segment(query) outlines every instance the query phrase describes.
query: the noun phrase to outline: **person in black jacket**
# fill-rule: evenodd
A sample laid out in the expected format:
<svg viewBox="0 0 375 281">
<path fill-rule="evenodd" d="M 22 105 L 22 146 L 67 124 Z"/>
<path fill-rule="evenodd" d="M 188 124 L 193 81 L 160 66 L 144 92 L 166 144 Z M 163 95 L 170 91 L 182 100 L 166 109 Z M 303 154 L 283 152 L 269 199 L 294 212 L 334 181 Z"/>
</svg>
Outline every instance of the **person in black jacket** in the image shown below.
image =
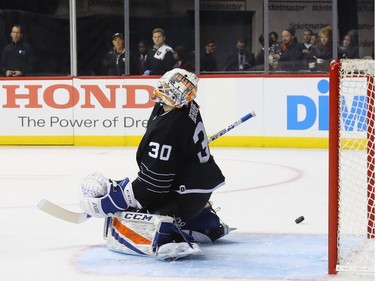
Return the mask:
<svg viewBox="0 0 375 281">
<path fill-rule="evenodd" d="M 148 45 L 147 44 L 145 40 L 141 40 L 138 44 L 137 61 L 137 70 L 136 74 L 139 75 L 143 75 L 146 68 L 147 55 L 149 51 Z"/>
<path fill-rule="evenodd" d="M 152 38 L 154 45 L 147 55 L 146 62 L 146 69 L 144 73 L 146 75 L 162 75 L 173 68 L 175 61 L 173 55 L 173 49 L 165 43 L 165 39 L 166 39 L 164 30 L 160 28 L 155 28 L 152 33 Z"/>
<path fill-rule="evenodd" d="M 194 72 L 194 64 L 188 53 L 186 51 L 184 46 L 180 45 L 175 48 L 174 51 L 173 55 L 175 60 L 175 64 L 174 64 L 173 68 L 179 68 L 184 69 L 190 72 Z"/>
<path fill-rule="evenodd" d="M 113 49 L 106 53 L 101 63 L 102 67 L 101 73 L 102 75 L 117 76 L 125 75 L 125 66 L 126 62 L 125 55 L 125 42 L 124 37 L 122 33 L 115 33 L 112 38 Z M 130 54 L 129 67 L 130 71 L 130 75 L 136 75 L 136 63 L 135 59 L 132 54 Z"/>
<path fill-rule="evenodd" d="M 302 64 L 303 52 L 301 46 L 298 42 L 297 38 L 295 37 L 295 33 L 294 29 L 284 29 L 281 34 L 282 38 L 282 42 L 281 49 L 279 53 L 271 53 L 272 58 L 278 63 L 277 70 L 292 71 L 297 71 L 302 68 Z"/>
<path fill-rule="evenodd" d="M 251 68 L 255 66 L 255 55 L 251 52 L 246 49 L 246 40 L 240 38 L 237 42 L 236 47 L 237 51 L 235 54 L 228 56 L 226 65 L 224 69 L 224 71 L 247 71 Z"/>
<path fill-rule="evenodd" d="M 303 59 L 307 59 L 309 52 L 311 52 L 312 48 L 314 47 L 312 43 L 311 42 L 311 37 L 313 33 L 311 29 L 305 29 L 303 34 L 304 38 L 304 42 L 301 42 L 300 45 L 302 49 L 303 53 Z"/>
<path fill-rule="evenodd" d="M 352 59 L 359 58 L 358 36 L 358 32 L 355 30 L 350 30 L 344 37 L 338 49 L 338 58 L 341 59 Z"/>
<path fill-rule="evenodd" d="M 201 55 L 200 62 L 200 71 L 203 72 L 213 72 L 218 71 L 217 61 L 215 56 L 215 52 L 216 46 L 215 41 L 211 39 L 207 39 L 205 42 L 204 47 L 204 51 Z"/>
<path fill-rule="evenodd" d="M 2 73 L 7 77 L 17 77 L 24 76 L 32 74 L 34 69 L 35 59 L 33 51 L 31 46 L 23 40 L 23 31 L 21 25 L 14 25 L 10 34 L 12 41 L 11 43 L 5 46 L 2 52 Z"/>
</svg>

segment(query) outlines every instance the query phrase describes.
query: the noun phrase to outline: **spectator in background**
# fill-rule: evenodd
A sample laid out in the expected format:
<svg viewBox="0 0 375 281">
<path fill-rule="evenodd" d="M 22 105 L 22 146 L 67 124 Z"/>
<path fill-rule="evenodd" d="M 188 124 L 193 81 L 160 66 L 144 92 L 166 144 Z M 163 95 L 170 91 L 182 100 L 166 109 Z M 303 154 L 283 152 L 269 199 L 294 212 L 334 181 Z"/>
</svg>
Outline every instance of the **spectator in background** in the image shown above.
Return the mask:
<svg viewBox="0 0 375 281">
<path fill-rule="evenodd" d="M 255 66 L 255 55 L 251 52 L 247 50 L 246 40 L 244 39 L 238 39 L 237 41 L 236 48 L 237 50 L 235 54 L 231 55 L 228 56 L 226 65 L 224 69 L 224 71 L 247 71 L 251 68 Z"/>
<path fill-rule="evenodd" d="M 359 58 L 358 36 L 358 32 L 355 30 L 350 30 L 344 37 L 340 46 L 339 45 L 338 54 L 338 58 L 341 59 L 350 59 Z"/>
<path fill-rule="evenodd" d="M 315 47 L 318 41 L 318 35 L 316 33 L 312 33 L 310 42 L 311 42 L 313 48 Z"/>
<path fill-rule="evenodd" d="M 315 61 L 315 68 L 310 68 L 320 71 L 328 71 L 329 65 L 333 57 L 332 38 L 332 27 L 329 25 L 320 30 L 319 33 L 319 40 L 315 47 L 316 48 L 313 48 L 309 55 L 309 59 L 314 59 Z"/>
<path fill-rule="evenodd" d="M 190 72 L 191 72 L 194 70 L 194 66 L 193 65 L 189 59 L 184 46 L 179 46 L 174 49 L 174 51 L 173 55 L 175 62 L 173 68 L 177 68 L 184 69 Z"/>
<path fill-rule="evenodd" d="M 290 71 L 298 71 L 301 67 L 301 62 L 303 55 L 301 47 L 298 43 L 296 36 L 295 38 L 295 33 L 294 29 L 284 29 L 282 32 L 282 44 L 281 48 L 280 53 L 270 53 L 273 60 L 273 68 L 276 69 Z"/>
<path fill-rule="evenodd" d="M 303 34 L 304 38 L 304 42 L 301 42 L 300 45 L 302 50 L 303 56 L 303 68 L 306 69 L 310 69 L 311 62 L 312 62 L 310 53 L 314 51 L 313 50 L 314 47 L 311 40 L 313 33 L 311 29 L 305 29 Z"/>
<path fill-rule="evenodd" d="M 269 55 L 270 56 L 268 62 L 270 62 L 270 67 L 272 67 L 273 58 L 271 54 L 280 52 L 279 49 L 280 47 L 278 42 L 277 41 L 278 36 L 276 32 L 270 32 L 269 35 L 269 49 L 268 47 Z M 262 33 L 258 38 L 258 40 L 262 47 L 258 52 L 255 57 L 255 63 L 256 65 L 255 70 L 264 70 L 264 55 L 265 51 L 264 46 L 264 36 Z"/>
<path fill-rule="evenodd" d="M 273 53 L 279 53 L 280 51 L 280 43 L 278 41 L 278 36 L 277 32 L 273 31 L 272 30 L 269 34 L 269 51 Z"/>
<path fill-rule="evenodd" d="M 173 68 L 175 61 L 173 57 L 173 49 L 165 43 L 165 39 L 166 39 L 164 30 L 160 28 L 155 28 L 152 32 L 152 38 L 154 45 L 147 55 L 146 64 L 146 69 L 144 73 L 146 75 L 162 75 Z"/>
<path fill-rule="evenodd" d="M 264 51 L 265 53 L 264 46 L 264 35 L 262 34 L 259 35 L 258 40 L 262 47 L 261 48 L 257 53 L 255 57 L 255 62 L 257 66 L 258 70 L 264 70 Z"/>
<path fill-rule="evenodd" d="M 322 28 L 319 33 L 319 40 L 315 48 L 315 54 L 316 58 L 320 58 L 326 60 L 331 60 L 333 56 L 332 53 L 332 28 L 329 26 Z"/>
<path fill-rule="evenodd" d="M 31 46 L 23 40 L 23 31 L 21 25 L 13 25 L 12 29 L 10 34 L 12 42 L 4 47 L 1 58 L 2 64 L 2 70 L 3 74 L 7 77 L 17 77 L 29 75 L 34 71 L 35 57 Z"/>
<path fill-rule="evenodd" d="M 142 40 L 138 43 L 138 47 L 137 66 L 137 74 L 140 75 L 144 74 L 144 72 L 146 69 L 146 63 L 148 51 L 149 51 L 146 41 Z"/>
<path fill-rule="evenodd" d="M 302 49 L 303 55 L 303 59 L 307 60 L 308 55 L 311 51 L 313 47 L 311 40 L 312 34 L 313 34 L 312 30 L 308 29 L 305 29 L 303 34 L 304 38 L 304 42 L 301 42 L 300 44 Z"/>
<path fill-rule="evenodd" d="M 215 55 L 214 56 L 216 46 L 214 40 L 210 39 L 207 39 L 204 46 L 205 50 L 203 54 L 201 56 L 200 67 L 200 71 L 203 72 L 209 72 L 218 71 L 217 61 Z"/>
<path fill-rule="evenodd" d="M 113 49 L 106 53 L 102 61 L 102 71 L 101 71 L 103 75 L 118 76 L 125 75 L 125 65 L 126 61 L 125 56 L 125 42 L 124 37 L 122 33 L 115 33 L 112 38 Z M 130 75 L 135 75 L 135 62 L 134 57 L 130 54 Z"/>
</svg>

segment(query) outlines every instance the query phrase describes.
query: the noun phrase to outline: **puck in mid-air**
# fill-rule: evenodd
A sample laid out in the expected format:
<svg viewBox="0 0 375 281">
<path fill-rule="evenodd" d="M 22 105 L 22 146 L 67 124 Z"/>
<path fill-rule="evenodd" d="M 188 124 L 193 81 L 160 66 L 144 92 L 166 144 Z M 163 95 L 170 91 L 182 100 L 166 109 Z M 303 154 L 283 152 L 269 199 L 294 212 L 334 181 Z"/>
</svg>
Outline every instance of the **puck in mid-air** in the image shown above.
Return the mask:
<svg viewBox="0 0 375 281">
<path fill-rule="evenodd" d="M 299 217 L 295 219 L 295 223 L 298 224 L 302 222 L 302 220 L 303 222 L 305 218 L 302 216 Z"/>
</svg>

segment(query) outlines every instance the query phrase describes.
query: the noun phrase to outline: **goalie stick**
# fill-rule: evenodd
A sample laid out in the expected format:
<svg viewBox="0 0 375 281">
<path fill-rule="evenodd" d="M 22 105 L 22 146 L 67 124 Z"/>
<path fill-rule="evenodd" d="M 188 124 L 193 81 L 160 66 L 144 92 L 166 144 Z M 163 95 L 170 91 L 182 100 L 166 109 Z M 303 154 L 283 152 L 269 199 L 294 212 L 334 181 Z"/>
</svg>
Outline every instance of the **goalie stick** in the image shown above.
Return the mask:
<svg viewBox="0 0 375 281">
<path fill-rule="evenodd" d="M 74 212 L 61 207 L 45 199 L 42 199 L 37 205 L 38 208 L 43 211 L 53 216 L 69 222 L 78 224 L 83 222 L 90 218 L 90 215 L 87 214 L 83 212 L 79 213 L 80 212 Z"/>
<path fill-rule="evenodd" d="M 83 212 L 79 213 L 80 212 L 74 212 L 61 207 L 53 203 L 46 199 L 42 199 L 37 205 L 39 209 L 53 216 L 71 223 L 79 224 L 88 220 L 91 216 Z M 208 144 L 215 140 L 222 136 L 239 125 L 253 117 L 257 116 L 253 110 L 251 113 L 249 113 L 222 130 L 212 136 L 208 140 Z"/>
<path fill-rule="evenodd" d="M 208 143 L 210 143 L 218 138 L 222 136 L 239 125 L 253 117 L 257 116 L 253 110 L 252 112 L 242 117 L 242 118 L 231 124 L 226 128 L 225 128 L 212 136 L 209 138 Z"/>
</svg>

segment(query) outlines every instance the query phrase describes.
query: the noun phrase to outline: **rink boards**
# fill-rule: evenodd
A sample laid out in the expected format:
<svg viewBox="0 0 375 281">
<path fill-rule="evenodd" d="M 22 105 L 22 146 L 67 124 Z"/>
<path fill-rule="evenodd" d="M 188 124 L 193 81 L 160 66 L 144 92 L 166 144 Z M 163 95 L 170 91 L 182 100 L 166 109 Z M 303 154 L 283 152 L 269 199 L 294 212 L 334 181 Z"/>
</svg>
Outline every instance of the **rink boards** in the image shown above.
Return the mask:
<svg viewBox="0 0 375 281">
<path fill-rule="evenodd" d="M 153 104 L 150 100 L 158 77 L 135 77 L 102 79 L 97 77 L 67 78 L 22 79 L 20 80 L 8 79 L 0 79 L 0 145 L 65 145 L 88 146 L 136 146 L 144 133 Z M 205 124 L 208 136 L 213 135 L 251 111 L 255 111 L 256 116 L 212 143 L 213 146 L 242 147 L 311 147 L 324 148 L 328 147 L 328 118 L 329 80 L 327 75 L 275 75 L 264 76 L 255 75 L 207 76 L 200 77 L 197 98 Z M 360 118 L 353 115 L 354 119 Z"/>
</svg>

